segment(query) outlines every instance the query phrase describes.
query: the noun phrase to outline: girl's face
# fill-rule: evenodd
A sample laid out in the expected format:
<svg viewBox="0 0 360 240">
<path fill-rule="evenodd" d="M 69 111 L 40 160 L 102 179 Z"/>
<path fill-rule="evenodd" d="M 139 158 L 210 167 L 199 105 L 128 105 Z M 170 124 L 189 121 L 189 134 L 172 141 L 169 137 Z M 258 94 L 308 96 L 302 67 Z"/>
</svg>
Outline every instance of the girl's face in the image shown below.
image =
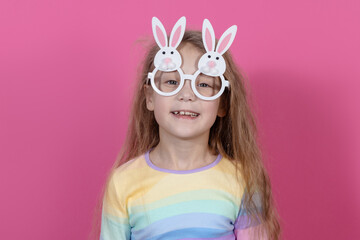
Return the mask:
<svg viewBox="0 0 360 240">
<path fill-rule="evenodd" d="M 170 96 L 161 96 L 154 91 L 150 85 L 145 85 L 146 102 L 148 110 L 153 111 L 157 122 L 159 125 L 160 136 L 166 134 L 177 138 L 190 140 L 200 137 L 208 138 L 210 129 L 214 123 L 217 116 L 222 117 L 225 115 L 225 111 L 219 107 L 220 103 L 220 97 L 214 100 L 207 101 L 197 98 L 191 88 L 191 80 L 185 80 L 185 83 L 182 89 L 176 95 Z M 194 74 L 197 69 L 197 63 L 203 53 L 190 43 L 186 43 L 178 48 L 183 60 L 181 68 L 185 74 Z M 197 117 L 188 116 L 175 115 L 174 112 L 191 112 L 199 114 Z"/>
</svg>

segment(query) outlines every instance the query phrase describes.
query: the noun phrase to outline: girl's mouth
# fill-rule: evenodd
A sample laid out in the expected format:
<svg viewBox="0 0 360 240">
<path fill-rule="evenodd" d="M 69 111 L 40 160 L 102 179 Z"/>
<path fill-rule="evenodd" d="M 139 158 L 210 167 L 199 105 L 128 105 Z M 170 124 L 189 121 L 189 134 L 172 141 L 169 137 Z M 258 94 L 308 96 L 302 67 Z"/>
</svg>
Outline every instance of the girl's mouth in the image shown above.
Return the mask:
<svg viewBox="0 0 360 240">
<path fill-rule="evenodd" d="M 198 113 L 186 111 L 174 111 L 172 112 L 171 112 L 175 117 L 189 119 L 193 119 L 199 116 L 200 114 Z"/>
</svg>

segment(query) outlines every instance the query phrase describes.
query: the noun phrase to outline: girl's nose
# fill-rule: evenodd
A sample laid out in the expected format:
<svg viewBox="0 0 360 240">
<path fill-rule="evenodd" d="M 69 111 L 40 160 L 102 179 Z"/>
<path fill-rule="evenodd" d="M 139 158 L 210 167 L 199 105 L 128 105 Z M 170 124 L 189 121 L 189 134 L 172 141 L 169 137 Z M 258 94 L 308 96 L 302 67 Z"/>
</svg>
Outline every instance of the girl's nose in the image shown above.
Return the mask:
<svg viewBox="0 0 360 240">
<path fill-rule="evenodd" d="M 190 101 L 188 100 L 192 101 L 195 100 L 195 95 L 191 87 L 191 81 L 185 79 L 185 81 L 184 85 L 178 94 L 178 95 L 179 100 Z"/>
</svg>

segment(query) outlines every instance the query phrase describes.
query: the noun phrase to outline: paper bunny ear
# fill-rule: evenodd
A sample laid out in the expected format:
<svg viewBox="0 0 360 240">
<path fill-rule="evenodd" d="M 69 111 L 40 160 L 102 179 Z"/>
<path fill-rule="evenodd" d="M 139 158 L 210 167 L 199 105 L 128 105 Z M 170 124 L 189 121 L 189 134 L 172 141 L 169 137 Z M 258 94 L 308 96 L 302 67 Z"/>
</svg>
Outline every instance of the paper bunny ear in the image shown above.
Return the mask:
<svg viewBox="0 0 360 240">
<path fill-rule="evenodd" d="M 216 53 L 217 52 L 222 55 L 223 54 L 228 50 L 232 43 L 235 37 L 237 30 L 237 26 L 235 25 L 233 25 L 225 31 L 218 42 L 216 49 Z"/>
<path fill-rule="evenodd" d="M 152 19 L 152 28 L 154 37 L 156 42 L 160 48 L 162 48 L 167 47 L 168 43 L 167 35 L 165 29 L 163 25 L 158 18 L 154 17 Z"/>
<path fill-rule="evenodd" d="M 172 30 L 170 37 L 170 45 L 168 46 L 175 48 L 179 45 L 183 37 L 185 31 L 186 19 L 184 16 L 178 20 Z"/>
<path fill-rule="evenodd" d="M 215 34 L 212 26 L 208 19 L 204 19 L 203 23 L 202 36 L 204 46 L 207 52 L 211 52 L 214 51 L 215 47 Z"/>
</svg>

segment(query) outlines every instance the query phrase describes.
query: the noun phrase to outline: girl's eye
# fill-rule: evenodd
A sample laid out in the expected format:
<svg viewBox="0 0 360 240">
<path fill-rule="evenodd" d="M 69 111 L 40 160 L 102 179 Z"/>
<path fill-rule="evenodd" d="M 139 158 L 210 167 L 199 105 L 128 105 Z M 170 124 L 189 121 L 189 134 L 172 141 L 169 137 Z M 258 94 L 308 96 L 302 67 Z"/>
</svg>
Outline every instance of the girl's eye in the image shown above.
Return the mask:
<svg viewBox="0 0 360 240">
<path fill-rule="evenodd" d="M 167 83 L 171 85 L 176 85 L 179 83 L 175 80 L 169 80 L 165 83 Z"/>
<path fill-rule="evenodd" d="M 210 84 L 204 83 L 200 83 L 199 86 L 202 87 L 211 87 L 209 88 L 213 87 L 209 85 Z"/>
</svg>

